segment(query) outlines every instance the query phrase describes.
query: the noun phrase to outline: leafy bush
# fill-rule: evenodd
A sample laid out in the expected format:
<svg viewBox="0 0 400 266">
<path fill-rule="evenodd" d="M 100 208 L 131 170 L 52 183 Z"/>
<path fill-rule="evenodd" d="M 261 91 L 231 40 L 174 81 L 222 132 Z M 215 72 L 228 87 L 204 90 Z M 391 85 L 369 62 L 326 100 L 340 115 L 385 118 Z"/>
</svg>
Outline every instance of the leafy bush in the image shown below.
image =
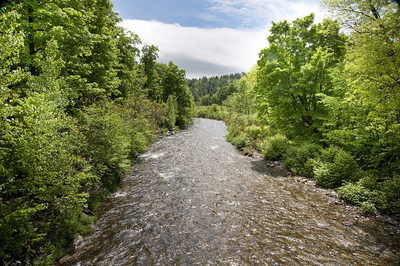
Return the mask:
<svg viewBox="0 0 400 266">
<path fill-rule="evenodd" d="M 223 120 L 226 118 L 227 114 L 227 113 L 223 107 L 222 106 L 218 106 L 214 104 L 215 105 L 209 106 L 197 106 L 196 115 L 196 117 L 203 118 L 213 119 L 218 120 Z"/>
<path fill-rule="evenodd" d="M 247 146 L 248 146 L 249 140 L 250 140 L 247 134 L 243 133 L 235 137 L 233 137 L 230 135 L 228 135 L 227 140 L 229 141 L 238 148 L 241 149 Z"/>
<path fill-rule="evenodd" d="M 375 204 L 369 201 L 366 201 L 361 203 L 361 207 L 362 211 L 366 214 L 376 214 L 377 212 L 377 210 Z"/>
<path fill-rule="evenodd" d="M 147 149 L 149 143 L 153 141 L 157 138 L 156 133 L 164 131 L 163 127 L 166 123 L 166 111 L 161 104 L 149 101 L 149 100 L 143 97 L 139 97 L 138 99 L 134 98 L 128 99 L 120 105 L 114 107 L 118 107 L 118 111 L 122 116 L 125 122 L 125 127 L 127 131 L 128 137 L 130 140 L 130 154 L 132 157 Z"/>
<path fill-rule="evenodd" d="M 265 142 L 264 143 L 262 152 L 264 156 L 267 160 L 277 160 L 282 159 L 290 145 L 290 142 L 285 135 L 278 134 L 267 138 Z"/>
<path fill-rule="evenodd" d="M 361 203 L 368 201 L 372 202 L 374 200 L 375 194 L 368 189 L 364 187 L 361 181 L 361 179 L 359 182 L 353 183 L 350 182 L 340 187 L 339 187 L 338 191 L 341 198 L 350 203 L 358 205 L 361 205 Z"/>
<path fill-rule="evenodd" d="M 130 155 L 135 156 L 139 153 L 147 149 L 150 142 L 156 139 L 155 131 L 150 121 L 144 118 L 138 118 L 129 122 L 129 134 L 128 136 L 130 140 Z"/>
<path fill-rule="evenodd" d="M 81 113 L 80 120 L 80 128 L 85 140 L 82 144 L 82 155 L 91 165 L 90 170 L 91 174 L 97 177 L 100 182 L 94 185 L 89 191 L 91 194 L 90 207 L 95 206 L 94 199 L 104 199 L 109 191 L 113 191 L 119 182 L 121 177 L 121 173 L 129 169 L 130 165 L 129 155 L 130 151 L 130 146 L 129 131 L 126 126 L 126 122 L 121 115 L 116 105 L 110 102 L 102 102 L 91 106 L 87 108 Z"/>
<path fill-rule="evenodd" d="M 263 135 L 263 128 L 259 126 L 255 125 L 251 125 L 244 128 L 244 132 L 252 139 L 257 139 Z"/>
<path fill-rule="evenodd" d="M 313 160 L 313 171 L 315 179 L 319 185 L 330 188 L 335 188 L 342 185 L 344 181 L 354 181 L 356 178 L 355 174 L 358 166 L 352 155 L 340 148 L 334 147 L 330 147 L 327 149 L 322 150 L 320 158 Z"/>
<path fill-rule="evenodd" d="M 380 202 L 378 202 L 377 206 L 385 212 L 398 217 L 400 216 L 400 175 L 394 175 L 393 177 L 385 181 L 382 186 L 381 191 L 382 191 L 381 198 Z"/>
<path fill-rule="evenodd" d="M 319 155 L 319 151 L 321 150 L 321 146 L 317 144 L 313 143 L 308 143 L 307 142 L 297 145 L 293 145 L 288 148 L 284 157 L 284 162 L 287 167 L 295 174 L 307 177 L 313 177 L 313 169 L 312 160 Z"/>
</svg>

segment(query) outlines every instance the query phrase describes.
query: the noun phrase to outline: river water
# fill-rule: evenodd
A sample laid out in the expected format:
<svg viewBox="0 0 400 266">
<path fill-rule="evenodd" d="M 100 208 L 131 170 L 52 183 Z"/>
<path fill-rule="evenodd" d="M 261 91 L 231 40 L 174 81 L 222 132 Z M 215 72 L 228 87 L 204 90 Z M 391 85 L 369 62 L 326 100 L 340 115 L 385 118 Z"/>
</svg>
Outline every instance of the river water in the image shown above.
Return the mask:
<svg viewBox="0 0 400 266">
<path fill-rule="evenodd" d="M 171 265 L 218 264 L 241 265 L 246 264 L 295 265 L 395 265 L 400 263 L 400 238 L 398 228 L 394 223 L 371 217 L 362 217 L 356 207 L 347 206 L 336 197 L 334 192 L 317 188 L 312 181 L 287 175 L 284 170 L 260 160 L 241 155 L 225 140 L 226 128 L 223 122 L 197 118 L 189 129 L 163 139 L 152 145 L 149 151 L 140 156 L 139 160 L 124 179 L 119 189 L 107 199 L 99 212 L 94 234 L 75 243 L 75 252 L 64 260 L 64 264 L 87 265 Z"/>
</svg>

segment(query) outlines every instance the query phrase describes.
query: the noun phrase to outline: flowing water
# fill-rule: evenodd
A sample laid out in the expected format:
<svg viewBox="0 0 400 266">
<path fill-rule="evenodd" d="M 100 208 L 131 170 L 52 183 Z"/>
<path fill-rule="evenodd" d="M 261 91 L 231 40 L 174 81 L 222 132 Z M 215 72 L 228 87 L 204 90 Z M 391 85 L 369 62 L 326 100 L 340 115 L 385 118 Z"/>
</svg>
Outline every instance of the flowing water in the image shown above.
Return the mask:
<svg viewBox="0 0 400 266">
<path fill-rule="evenodd" d="M 312 181 L 288 175 L 278 166 L 268 165 L 265 161 L 244 156 L 237 152 L 234 147 L 225 140 L 226 128 L 223 122 L 197 118 L 193 125 L 187 130 L 165 138 L 152 145 L 151 149 L 140 157 L 138 162 L 124 179 L 118 191 L 108 198 L 99 212 L 94 234 L 76 242 L 74 253 L 64 259 L 64 264 L 87 265 L 167 265 L 220 264 L 241 265 L 246 264 L 295 265 L 394 265 L 400 263 L 400 238 L 397 225 L 381 219 L 360 216 L 358 208 L 348 206 L 336 198 L 334 191 L 318 189 Z"/>
</svg>

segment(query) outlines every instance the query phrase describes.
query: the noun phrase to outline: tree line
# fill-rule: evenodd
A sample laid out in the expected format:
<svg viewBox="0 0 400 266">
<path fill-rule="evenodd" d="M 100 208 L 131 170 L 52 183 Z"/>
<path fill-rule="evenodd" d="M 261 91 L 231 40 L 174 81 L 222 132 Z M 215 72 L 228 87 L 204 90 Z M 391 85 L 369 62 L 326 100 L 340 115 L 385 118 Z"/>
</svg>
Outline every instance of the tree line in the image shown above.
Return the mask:
<svg viewBox="0 0 400 266">
<path fill-rule="evenodd" d="M 90 223 L 96 218 L 91 215 L 108 193 L 116 187 L 124 172 L 130 168 L 131 159 L 159 135 L 169 130 L 186 127 L 192 120 L 194 101 L 188 87 L 184 70 L 179 69 L 174 63 L 164 64 L 157 62 L 158 50 L 155 46 L 145 45 L 140 49 L 140 37 L 118 26 L 119 19 L 109 0 L 56 0 L 50 1 L 38 0 L 30 1 L 14 0 L 2 4 L 0 15 L 0 222 L 0 256 L 2 263 L 19 261 L 25 264 L 50 264 L 63 255 L 64 249 L 78 234 L 84 234 L 90 231 Z"/>
<path fill-rule="evenodd" d="M 213 104 L 217 104 L 221 105 L 224 100 L 230 95 L 234 92 L 236 92 L 236 82 L 246 73 L 238 73 L 234 74 L 210 77 L 204 77 L 197 79 L 196 78 L 188 80 L 188 85 L 191 91 L 195 101 L 198 105 L 205 106 L 209 106 Z"/>
<path fill-rule="evenodd" d="M 268 160 L 282 160 L 293 173 L 315 179 L 318 185 L 330 188 L 337 188 L 340 196 L 347 201 L 360 206 L 367 213 L 383 212 L 395 216 L 400 216 L 400 43 L 399 35 L 400 23 L 400 5 L 394 1 L 324 0 L 322 4 L 332 12 L 336 20 L 326 19 L 320 23 L 314 23 L 314 14 L 290 22 L 284 21 L 273 23 L 268 38 L 269 46 L 262 50 L 256 67 L 239 81 L 237 91 L 224 102 L 230 113 L 226 119 L 229 133 L 227 139 L 246 153 L 261 152 Z"/>
</svg>

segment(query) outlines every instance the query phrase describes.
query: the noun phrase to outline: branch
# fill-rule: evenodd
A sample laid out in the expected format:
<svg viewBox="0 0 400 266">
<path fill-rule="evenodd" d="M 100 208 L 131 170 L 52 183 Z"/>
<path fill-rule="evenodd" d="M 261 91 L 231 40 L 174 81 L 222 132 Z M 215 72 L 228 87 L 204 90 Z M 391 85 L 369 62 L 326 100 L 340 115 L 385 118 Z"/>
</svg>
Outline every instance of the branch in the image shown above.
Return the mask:
<svg viewBox="0 0 400 266">
<path fill-rule="evenodd" d="M 373 20 L 376 20 L 376 18 L 374 18 L 374 17 L 367 14 L 363 12 L 359 11 L 349 8 L 343 8 L 342 11 L 352 12 L 355 13 L 360 14 L 364 16 Z"/>
</svg>

